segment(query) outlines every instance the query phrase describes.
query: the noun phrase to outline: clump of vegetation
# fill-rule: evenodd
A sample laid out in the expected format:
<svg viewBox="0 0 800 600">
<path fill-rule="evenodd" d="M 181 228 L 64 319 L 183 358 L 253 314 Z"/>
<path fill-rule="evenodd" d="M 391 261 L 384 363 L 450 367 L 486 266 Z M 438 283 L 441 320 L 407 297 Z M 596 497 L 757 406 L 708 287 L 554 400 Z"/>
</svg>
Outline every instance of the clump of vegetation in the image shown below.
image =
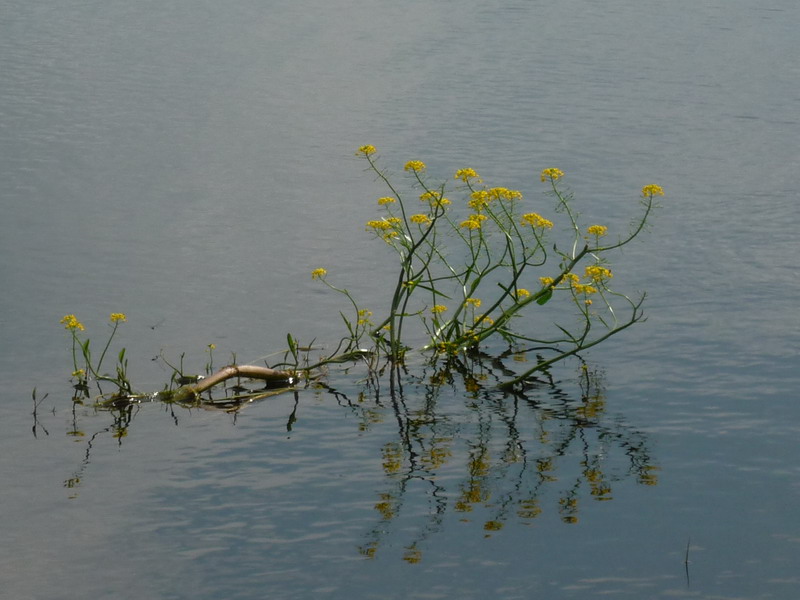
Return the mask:
<svg viewBox="0 0 800 600">
<path fill-rule="evenodd" d="M 363 145 L 357 152 L 389 192 L 376 200 L 378 215 L 365 223 L 367 231 L 397 255 L 398 267 L 389 279 L 392 292 L 383 311 L 378 314 L 360 305 L 347 289 L 334 284 L 326 267 L 316 267 L 310 276 L 346 298 L 351 308 L 339 313 L 347 331 L 334 350 L 315 361 L 309 359 L 311 347 L 302 345 L 289 333 L 282 361 L 270 366 L 230 365 L 212 374 L 214 345 L 209 345 L 208 379 L 186 377 L 181 367 L 172 366 L 174 374 L 160 399 L 183 402 L 196 400 L 213 386 L 232 378 L 255 378 L 285 388 L 315 377 L 332 364 L 363 360 L 376 377 L 388 372 L 392 389 L 409 352 L 418 351 L 429 365 L 450 357 L 476 352 L 491 340 L 502 339 L 513 348 L 536 348 L 538 360 L 499 384 L 508 389 L 521 385 L 536 372 L 598 344 L 643 319 L 644 293 L 634 298 L 612 288 L 611 253 L 632 242 L 645 228 L 664 190 L 656 184 L 644 185 L 639 196 L 640 212 L 627 229 L 614 231 L 610 224 L 582 224 L 575 199 L 564 185 L 565 173 L 555 166 L 543 169 L 538 177 L 553 201 L 552 216 L 533 211 L 520 190 L 488 185 L 473 168 L 461 168 L 454 173 L 455 186 L 428 177 L 426 164 L 419 160 L 408 161 L 403 167 L 407 185 L 402 189 L 380 165 L 375 146 Z M 73 376 L 77 389 L 87 396 L 89 380 L 114 384 L 113 401 L 133 395 L 124 347 L 118 354 L 114 374 L 103 373 L 101 367 L 124 314 L 110 314 L 111 332 L 98 359 L 94 362 L 89 339 L 80 337 L 85 328 L 75 315 L 67 315 L 60 321 L 72 335 Z M 531 317 L 547 303 L 561 303 L 573 317 L 570 323 L 553 323 L 540 335 L 531 332 Z"/>
</svg>

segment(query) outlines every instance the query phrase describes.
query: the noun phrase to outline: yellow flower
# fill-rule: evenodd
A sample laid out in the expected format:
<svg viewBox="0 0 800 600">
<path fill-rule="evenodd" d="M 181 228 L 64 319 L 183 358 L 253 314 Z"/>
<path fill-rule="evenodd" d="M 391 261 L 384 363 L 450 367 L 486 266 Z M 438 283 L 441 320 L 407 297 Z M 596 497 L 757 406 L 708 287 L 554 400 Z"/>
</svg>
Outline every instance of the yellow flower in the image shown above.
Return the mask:
<svg viewBox="0 0 800 600">
<path fill-rule="evenodd" d="M 416 160 L 412 160 L 407 162 L 403 169 L 406 171 L 412 171 L 417 173 L 425 170 L 426 166 L 422 161 Z"/>
<path fill-rule="evenodd" d="M 560 169 L 556 168 L 545 168 L 541 173 L 541 181 L 544 182 L 548 181 L 548 180 L 553 182 L 557 181 L 565 175 Z"/>
<path fill-rule="evenodd" d="M 59 322 L 64 325 L 66 330 L 78 330 L 82 331 L 86 329 L 85 328 L 82 323 L 78 320 L 74 314 L 66 315 Z"/>
<path fill-rule="evenodd" d="M 479 308 L 481 305 L 481 300 L 477 298 L 467 298 L 464 303 L 466 305 L 470 305 L 474 307 L 475 308 Z"/>
<path fill-rule="evenodd" d="M 358 311 L 358 316 L 357 325 L 370 325 L 373 323 L 370 319 L 373 313 L 366 309 L 362 309 Z"/>
<path fill-rule="evenodd" d="M 428 202 L 432 206 L 445 206 L 451 203 L 448 198 L 443 198 L 440 192 L 431 191 L 424 193 L 420 196 L 420 201 L 424 202 Z"/>
<path fill-rule="evenodd" d="M 393 197 L 383 197 L 378 199 L 378 204 L 380 205 L 384 205 L 397 202 L 395 201 L 397 200 Z"/>
<path fill-rule="evenodd" d="M 209 345 L 207 346 L 210 351 L 216 349 L 216 345 L 212 343 L 211 344 L 207 344 Z"/>
<path fill-rule="evenodd" d="M 520 298 L 525 298 L 531 296 L 530 292 L 526 289 L 522 288 L 518 288 L 516 291 L 517 296 Z"/>
<path fill-rule="evenodd" d="M 410 221 L 417 224 L 422 225 L 431 223 L 431 219 L 427 215 L 423 214 L 415 214 L 410 217 Z"/>
<path fill-rule="evenodd" d="M 492 199 L 505 200 L 513 201 L 514 200 L 522 199 L 522 193 L 516 190 L 512 190 L 502 187 L 496 187 L 488 190 L 488 194 Z"/>
<path fill-rule="evenodd" d="M 362 145 L 355 154 L 358 156 L 368 156 L 373 154 L 376 152 L 376 148 L 372 145 Z"/>
<path fill-rule="evenodd" d="M 661 186 L 654 184 L 645 185 L 642 189 L 642 196 L 651 198 L 656 195 L 659 195 L 663 196 L 664 194 L 663 188 Z"/>
<path fill-rule="evenodd" d="M 494 324 L 494 320 L 492 318 L 485 315 L 475 316 L 474 322 L 476 323 L 480 322 L 483 325 L 490 326 Z"/>
<path fill-rule="evenodd" d="M 429 310 L 435 315 L 440 314 L 446 311 L 447 307 L 443 305 L 435 305 Z"/>
<path fill-rule="evenodd" d="M 529 213 L 522 215 L 521 225 L 529 225 L 535 228 L 544 228 L 549 229 L 553 227 L 553 223 L 547 219 L 536 213 Z"/>
<path fill-rule="evenodd" d="M 488 192 L 484 190 L 480 190 L 472 193 L 471 198 L 468 202 L 468 206 L 473 210 L 477 212 L 481 211 L 487 207 L 490 200 L 491 199 Z"/>
<path fill-rule="evenodd" d="M 84 379 L 85 373 L 84 369 L 79 369 L 77 370 L 72 372 L 72 376 L 80 379 Z"/>
<path fill-rule="evenodd" d="M 394 226 L 398 225 L 402 222 L 400 218 L 396 217 L 390 217 L 385 220 L 392 226 Z"/>
<path fill-rule="evenodd" d="M 466 183 L 468 183 L 470 179 L 476 179 L 478 183 L 482 181 L 479 176 L 475 170 L 471 168 L 464 168 L 456 171 L 454 178 L 456 179 L 460 179 Z"/>
<path fill-rule="evenodd" d="M 587 228 L 587 233 L 594 236 L 599 237 L 606 235 L 608 227 L 600 225 L 592 225 Z"/>
<path fill-rule="evenodd" d="M 599 265 L 590 265 L 585 268 L 585 277 L 591 279 L 592 281 L 599 282 L 612 278 L 613 276 L 612 272 L 608 269 Z"/>
<path fill-rule="evenodd" d="M 576 274 L 572 273 L 568 273 L 564 275 L 564 281 L 569 284 L 575 284 L 580 282 L 580 279 Z"/>
<path fill-rule="evenodd" d="M 311 274 L 312 275 L 312 279 L 320 279 L 324 278 L 327 274 L 327 273 L 326 269 L 322 268 L 318 268 L 314 270 L 313 270 Z"/>
<path fill-rule="evenodd" d="M 392 228 L 392 223 L 385 219 L 378 220 L 371 220 L 366 223 L 367 231 L 371 229 L 378 231 L 385 231 Z"/>
<path fill-rule="evenodd" d="M 573 283 L 572 287 L 575 292 L 579 294 L 583 294 L 588 295 L 597 293 L 599 291 L 591 285 L 587 284 Z"/>
<path fill-rule="evenodd" d="M 111 323 L 126 322 L 127 320 L 126 315 L 122 313 L 111 313 L 110 318 Z"/>
<path fill-rule="evenodd" d="M 550 277 L 540 277 L 539 279 L 543 287 L 548 287 L 554 284 L 554 279 Z"/>
</svg>

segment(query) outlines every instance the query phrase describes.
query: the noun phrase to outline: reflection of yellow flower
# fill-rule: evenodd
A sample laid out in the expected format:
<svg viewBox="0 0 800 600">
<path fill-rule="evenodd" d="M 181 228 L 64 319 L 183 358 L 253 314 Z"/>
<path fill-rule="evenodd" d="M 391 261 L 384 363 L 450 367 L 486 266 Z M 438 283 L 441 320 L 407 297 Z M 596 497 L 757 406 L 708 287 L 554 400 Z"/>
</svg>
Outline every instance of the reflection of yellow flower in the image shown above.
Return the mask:
<svg viewBox="0 0 800 600">
<path fill-rule="evenodd" d="M 491 531 L 498 531 L 502 529 L 504 525 L 502 521 L 493 520 L 487 521 L 484 525 L 484 530 Z"/>
<path fill-rule="evenodd" d="M 642 189 L 642 197 L 652 197 L 656 195 L 660 195 L 663 196 L 664 194 L 663 188 L 661 186 L 654 184 L 645 185 Z"/>
<path fill-rule="evenodd" d="M 527 213 L 522 215 L 521 225 L 529 225 L 535 228 L 542 228 L 549 229 L 553 227 L 553 223 L 547 219 L 536 213 Z"/>
<path fill-rule="evenodd" d="M 372 155 L 376 152 L 376 148 L 372 145 L 362 145 L 356 153 L 357 156 L 361 155 L 366 156 Z"/>
<path fill-rule="evenodd" d="M 454 178 L 456 179 L 460 179 L 466 183 L 471 179 L 475 179 L 479 182 L 481 181 L 479 176 L 475 170 L 471 168 L 464 168 L 456 171 Z"/>
<path fill-rule="evenodd" d="M 395 201 L 397 200 L 393 197 L 382 197 L 378 199 L 378 204 L 380 205 L 384 205 L 397 202 Z"/>
<path fill-rule="evenodd" d="M 320 279 L 324 278 L 327 274 L 327 273 L 326 269 L 322 268 L 318 268 L 314 270 L 313 270 L 311 274 L 312 275 L 312 279 Z"/>
<path fill-rule="evenodd" d="M 413 545 L 408 547 L 406 552 L 403 557 L 404 561 L 410 564 L 416 564 L 420 562 L 422 558 L 422 551 L 418 549 Z"/>
<path fill-rule="evenodd" d="M 560 169 L 556 168 L 545 168 L 541 173 L 541 181 L 544 182 L 549 180 L 553 182 L 557 181 L 565 175 Z"/>
<path fill-rule="evenodd" d="M 407 162 L 403 169 L 406 171 L 412 171 L 417 173 L 426 170 L 426 165 L 422 161 L 416 160 L 412 160 Z"/>
<path fill-rule="evenodd" d="M 435 315 L 440 314 L 446 311 L 447 311 L 447 307 L 443 305 L 438 305 L 438 304 L 433 306 L 430 310 Z"/>
<path fill-rule="evenodd" d="M 410 222 L 422 225 L 431 223 L 431 219 L 427 215 L 423 214 L 415 214 L 410 217 Z"/>
<path fill-rule="evenodd" d="M 85 328 L 82 323 L 78 320 L 74 314 L 66 315 L 60 320 L 60 324 L 64 324 L 65 329 L 72 330 L 78 330 L 83 331 Z"/>
<path fill-rule="evenodd" d="M 111 313 L 110 318 L 111 323 L 126 322 L 127 320 L 126 315 L 122 313 Z"/>
<path fill-rule="evenodd" d="M 600 237 L 606 235 L 608 227 L 600 225 L 592 225 L 587 228 L 587 233 L 595 236 Z"/>
</svg>

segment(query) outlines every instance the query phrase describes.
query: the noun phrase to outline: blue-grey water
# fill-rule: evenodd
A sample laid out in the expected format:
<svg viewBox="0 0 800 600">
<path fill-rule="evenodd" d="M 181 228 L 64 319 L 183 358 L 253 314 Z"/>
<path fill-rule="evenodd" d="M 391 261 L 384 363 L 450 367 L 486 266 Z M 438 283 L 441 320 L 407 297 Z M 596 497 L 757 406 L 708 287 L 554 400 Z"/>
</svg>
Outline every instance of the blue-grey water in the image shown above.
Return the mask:
<svg viewBox="0 0 800 600">
<path fill-rule="evenodd" d="M 16 598 L 487 598 L 797 598 L 800 593 L 799 281 L 796 266 L 800 157 L 800 6 L 789 0 L 546 2 L 540 0 L 338 1 L 131 2 L 0 0 L 0 323 L 5 338 L 0 350 L 1 597 Z M 120 333 L 137 387 L 154 392 L 170 379 L 157 354 L 202 370 L 213 342 L 216 363 L 249 362 L 285 348 L 285 335 L 334 344 L 342 301 L 308 276 L 320 265 L 376 312 L 388 301 L 393 257 L 363 231 L 383 190 L 353 153 L 369 142 L 398 178 L 407 159 L 420 159 L 442 180 L 470 165 L 494 184 L 523 190 L 529 203 L 550 210 L 537 176 L 542 167 L 561 167 L 588 221 L 626 223 L 642 185 L 657 182 L 667 191 L 649 233 L 614 260 L 619 287 L 648 290 L 647 320 L 587 354 L 602 383 L 588 426 L 577 416 L 582 392 L 577 362 L 554 369 L 554 381 L 519 397 L 409 384 L 401 405 L 363 386 L 359 374 L 330 374 L 329 389 L 306 390 L 253 404 L 237 415 L 144 403 L 123 416 L 71 405 L 69 338 L 57 320 L 74 312 L 100 340 L 110 311 L 128 314 Z M 32 388 L 42 400 L 33 422 Z"/>
</svg>

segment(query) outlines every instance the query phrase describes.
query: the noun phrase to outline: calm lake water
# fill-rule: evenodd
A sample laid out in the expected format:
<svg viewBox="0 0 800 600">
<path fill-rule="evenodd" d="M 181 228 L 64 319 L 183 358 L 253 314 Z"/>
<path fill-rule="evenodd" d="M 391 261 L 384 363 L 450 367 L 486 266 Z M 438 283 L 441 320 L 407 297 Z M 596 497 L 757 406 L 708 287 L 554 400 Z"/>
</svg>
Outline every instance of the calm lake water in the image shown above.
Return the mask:
<svg viewBox="0 0 800 600">
<path fill-rule="evenodd" d="M 0 323 L 6 339 L 0 352 L 1 596 L 11 598 L 584 598 L 588 597 L 794 599 L 800 595 L 799 281 L 796 266 L 800 156 L 800 6 L 791 0 L 545 1 L 296 1 L 172 2 L 0 0 L 0 252 Z M 463 381 L 432 388 L 424 370 L 394 399 L 361 383 L 362 373 L 332 373 L 326 387 L 285 394 L 249 406 L 237 415 L 149 403 L 119 414 L 71 406 L 69 337 L 57 321 L 73 312 L 101 339 L 110 311 L 128 314 L 120 334 L 137 388 L 156 392 L 169 378 L 158 353 L 202 371 L 213 342 L 216 363 L 249 362 L 284 348 L 286 333 L 331 344 L 339 337 L 341 301 L 308 276 L 320 265 L 376 312 L 388 302 L 393 257 L 362 231 L 384 192 L 353 153 L 366 142 L 377 146 L 385 165 L 399 175 L 406 160 L 424 159 L 431 175 L 449 180 L 456 169 L 471 165 L 493 184 L 523 190 L 527 203 L 550 211 L 537 175 L 543 167 L 559 166 L 589 222 L 627 223 L 642 184 L 659 183 L 667 193 L 649 234 L 614 260 L 619 288 L 648 290 L 647 320 L 586 354 L 593 380 L 588 388 L 577 362 L 563 364 L 522 397 L 465 389 Z M 32 389 L 42 401 L 34 424 Z"/>
</svg>

